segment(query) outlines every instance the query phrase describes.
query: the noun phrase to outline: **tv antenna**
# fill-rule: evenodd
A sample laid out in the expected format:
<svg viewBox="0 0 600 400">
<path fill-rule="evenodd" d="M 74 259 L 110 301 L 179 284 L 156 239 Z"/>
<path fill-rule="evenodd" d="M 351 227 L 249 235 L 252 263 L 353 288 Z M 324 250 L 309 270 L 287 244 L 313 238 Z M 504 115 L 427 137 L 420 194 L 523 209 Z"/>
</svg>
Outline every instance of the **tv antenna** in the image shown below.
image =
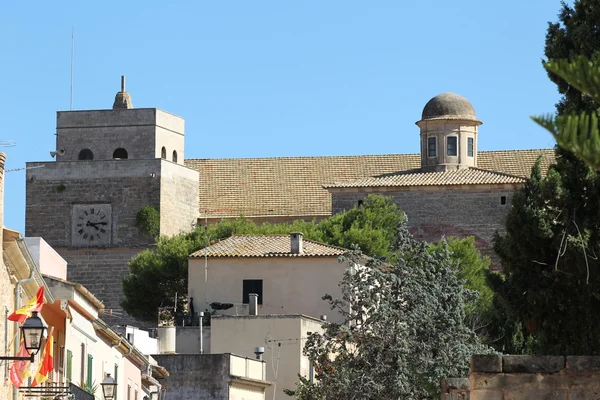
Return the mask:
<svg viewBox="0 0 600 400">
<path fill-rule="evenodd" d="M 74 27 L 72 27 L 72 33 L 71 54 L 71 59 L 70 80 L 70 111 L 72 111 L 73 107 L 73 97 L 74 75 Z"/>
</svg>

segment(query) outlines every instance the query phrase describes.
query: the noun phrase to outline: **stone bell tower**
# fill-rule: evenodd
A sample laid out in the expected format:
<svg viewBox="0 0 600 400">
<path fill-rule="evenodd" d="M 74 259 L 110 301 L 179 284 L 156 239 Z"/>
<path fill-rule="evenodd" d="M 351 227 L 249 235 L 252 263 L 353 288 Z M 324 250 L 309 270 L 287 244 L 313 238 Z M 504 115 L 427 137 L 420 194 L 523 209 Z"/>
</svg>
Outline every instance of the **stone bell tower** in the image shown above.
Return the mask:
<svg viewBox="0 0 600 400">
<path fill-rule="evenodd" d="M 160 235 L 171 235 L 194 229 L 198 213 L 198 172 L 184 166 L 184 119 L 156 108 L 133 108 L 132 97 L 125 89 L 125 77 L 121 78 L 121 90 L 116 94 L 113 109 L 97 110 L 65 111 L 57 113 L 55 162 L 28 162 L 26 187 L 26 236 L 42 236 L 68 263 L 68 279 L 84 285 L 97 296 L 114 315 L 121 314 L 122 279 L 128 272 L 128 262 L 139 252 L 153 246 L 154 240 L 136 226 L 136 216 L 143 206 L 153 206 L 160 212 Z M 122 324 L 123 320 L 110 321 Z"/>
</svg>

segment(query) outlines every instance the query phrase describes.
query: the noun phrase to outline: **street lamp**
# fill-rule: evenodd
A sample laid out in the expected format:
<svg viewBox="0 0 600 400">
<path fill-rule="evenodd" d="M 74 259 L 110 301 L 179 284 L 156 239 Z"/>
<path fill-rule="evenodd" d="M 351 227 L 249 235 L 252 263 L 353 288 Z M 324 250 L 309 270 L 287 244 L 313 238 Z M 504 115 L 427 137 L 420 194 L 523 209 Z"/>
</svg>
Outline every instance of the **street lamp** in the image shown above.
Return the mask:
<svg viewBox="0 0 600 400">
<path fill-rule="evenodd" d="M 104 379 L 101 384 L 103 392 L 104 398 L 106 400 L 113 400 L 115 397 L 115 391 L 117 384 L 114 379 L 110 376 L 110 373 L 107 373 L 105 378 Z"/>
<path fill-rule="evenodd" d="M 21 327 L 25 348 L 30 355 L 29 357 L 22 356 L 12 357 L 0 357 L 0 360 L 27 360 L 33 363 L 34 361 L 34 356 L 40 351 L 43 334 L 46 328 L 43 324 L 42 320 L 37 316 L 38 312 L 33 310 L 31 317 L 27 318 Z"/>
</svg>

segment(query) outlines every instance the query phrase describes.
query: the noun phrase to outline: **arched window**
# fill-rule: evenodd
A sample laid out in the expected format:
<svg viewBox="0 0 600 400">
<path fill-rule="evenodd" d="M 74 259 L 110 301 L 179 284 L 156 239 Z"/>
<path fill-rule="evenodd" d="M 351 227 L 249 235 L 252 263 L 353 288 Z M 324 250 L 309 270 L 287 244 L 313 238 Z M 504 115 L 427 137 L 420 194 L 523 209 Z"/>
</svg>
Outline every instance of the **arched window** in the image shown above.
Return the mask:
<svg viewBox="0 0 600 400">
<path fill-rule="evenodd" d="M 126 159 L 128 158 L 128 154 L 126 150 L 123 148 L 118 148 L 114 151 L 113 155 L 113 159 Z"/>
<path fill-rule="evenodd" d="M 177 163 L 177 152 L 175 151 L 173 151 L 172 157 L 172 161 L 175 163 Z"/>
<path fill-rule="evenodd" d="M 78 159 L 81 160 L 93 160 L 94 156 L 92 151 L 91 150 L 86 148 L 87 149 L 83 149 L 79 152 Z"/>
<path fill-rule="evenodd" d="M 166 152 L 166 148 L 163 146 L 161 150 L 161 157 L 162 159 L 166 159 L 167 154 Z"/>
</svg>

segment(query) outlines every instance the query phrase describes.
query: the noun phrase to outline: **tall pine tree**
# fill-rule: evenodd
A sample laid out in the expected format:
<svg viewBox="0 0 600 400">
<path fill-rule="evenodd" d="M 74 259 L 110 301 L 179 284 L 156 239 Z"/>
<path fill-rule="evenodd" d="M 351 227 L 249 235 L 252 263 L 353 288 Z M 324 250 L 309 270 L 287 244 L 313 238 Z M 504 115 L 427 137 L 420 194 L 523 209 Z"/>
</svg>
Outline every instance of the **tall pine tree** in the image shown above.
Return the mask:
<svg viewBox="0 0 600 400">
<path fill-rule="evenodd" d="M 555 163 L 544 178 L 538 166 L 533 169 L 531 180 L 515 196 L 506 221 L 506 234 L 496 236 L 495 249 L 502 261 L 503 276 L 492 276 L 491 280 L 496 292 L 496 302 L 499 314 L 507 318 L 505 334 L 510 338 L 516 337 L 513 327 L 522 327 L 534 340 L 532 351 L 541 354 L 600 354 L 600 178 L 596 172 L 570 152 L 557 147 Z M 579 56 L 595 59 L 600 47 L 600 2 L 596 0 L 578 0 L 570 7 L 563 1 L 558 23 L 549 23 L 546 39 L 545 55 L 549 59 L 573 59 Z M 558 116 L 597 112 L 598 104 L 554 73 L 549 72 L 549 76 L 557 85 L 562 97 L 557 106 Z M 506 351 L 518 351 L 521 344 L 508 340 Z"/>
</svg>

